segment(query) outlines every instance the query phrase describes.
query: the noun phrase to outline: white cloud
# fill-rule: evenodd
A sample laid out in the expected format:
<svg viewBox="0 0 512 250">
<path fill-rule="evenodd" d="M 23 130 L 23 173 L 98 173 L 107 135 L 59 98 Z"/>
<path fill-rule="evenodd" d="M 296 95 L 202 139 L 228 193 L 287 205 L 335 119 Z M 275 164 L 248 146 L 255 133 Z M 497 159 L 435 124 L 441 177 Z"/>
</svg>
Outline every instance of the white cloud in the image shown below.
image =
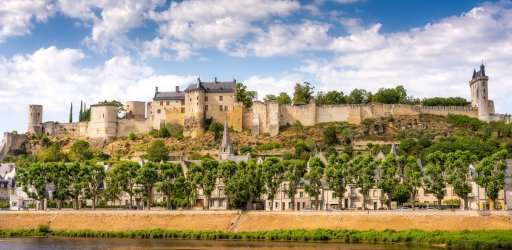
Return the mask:
<svg viewBox="0 0 512 250">
<path fill-rule="evenodd" d="M 83 0 L 73 1 L 59 0 L 58 4 L 60 12 L 70 17 L 79 19 L 87 23 L 92 23 L 92 27 L 91 34 L 84 39 L 85 44 L 96 51 L 104 52 L 110 50 L 117 54 L 122 54 L 127 49 L 134 49 L 135 44 L 126 36 L 130 30 L 144 26 L 144 20 L 148 18 L 149 12 L 166 2 L 163 0 L 142 0 L 138 1 L 124 0 Z"/>
<path fill-rule="evenodd" d="M 230 52 L 233 47 L 246 36 L 260 32 L 261 29 L 258 24 L 269 22 L 271 17 L 282 17 L 287 16 L 294 11 L 300 9 L 300 3 L 292 1 L 249 0 L 245 1 L 215 0 L 206 0 L 204 1 L 186 1 L 178 3 L 173 2 L 168 10 L 161 12 L 151 12 L 150 17 L 160 24 L 159 33 L 161 34 L 150 43 L 158 43 L 160 46 L 158 51 L 153 51 L 145 53 L 147 55 L 161 54 L 163 50 L 169 50 L 177 52 L 180 58 L 194 54 L 191 50 L 201 48 L 214 47 L 221 51 Z M 188 46 L 182 44 L 187 42 Z"/>
<path fill-rule="evenodd" d="M 26 114 L 29 104 L 42 104 L 44 108 L 44 120 L 66 121 L 70 102 L 74 102 L 76 113 L 79 108 L 78 101 L 83 100 L 90 105 L 99 101 L 116 99 L 122 101 L 134 100 L 143 101 L 150 101 L 154 94 L 154 86 L 159 86 L 162 91 L 173 91 L 175 85 L 184 85 L 195 80 L 198 76 L 156 75 L 151 67 L 134 62 L 130 57 L 122 56 L 115 56 L 101 65 L 91 68 L 84 68 L 77 65 L 85 56 L 81 50 L 71 49 L 59 49 L 54 46 L 40 49 L 31 54 L 17 55 L 11 58 L 0 57 L 0 117 L 12 117 L 12 113 L 17 115 L 12 122 L 0 124 L 0 130 L 10 130 L 17 127 L 20 132 L 26 130 Z"/>
<path fill-rule="evenodd" d="M 0 2 L 0 43 L 4 42 L 9 36 L 23 36 L 31 33 L 32 24 L 32 20 L 35 19 L 35 21 L 42 22 L 46 21 L 50 15 L 54 12 L 53 6 L 49 0 L 28 1 L 10 0 L 4 0 Z"/>
<path fill-rule="evenodd" d="M 300 71 L 315 75 L 320 81 L 318 90 L 340 89 L 346 92 L 354 88 L 364 88 L 374 91 L 381 87 L 391 87 L 400 84 L 405 85 L 411 94 L 420 97 L 443 96 L 462 96 L 469 99 L 469 81 L 474 67 L 478 67 L 484 58 L 490 80 L 490 97 L 495 100 L 497 111 L 510 113 L 511 100 L 507 95 L 512 87 L 512 81 L 510 61 L 512 61 L 512 5 L 508 3 L 498 3 L 494 4 L 484 4 L 458 16 L 448 17 L 427 25 L 404 32 L 385 34 L 380 32 L 380 23 L 363 29 L 357 21 L 347 20 L 346 24 L 351 27 L 349 35 L 337 37 L 328 49 L 336 52 L 336 56 L 331 60 L 308 60 Z"/>
</svg>

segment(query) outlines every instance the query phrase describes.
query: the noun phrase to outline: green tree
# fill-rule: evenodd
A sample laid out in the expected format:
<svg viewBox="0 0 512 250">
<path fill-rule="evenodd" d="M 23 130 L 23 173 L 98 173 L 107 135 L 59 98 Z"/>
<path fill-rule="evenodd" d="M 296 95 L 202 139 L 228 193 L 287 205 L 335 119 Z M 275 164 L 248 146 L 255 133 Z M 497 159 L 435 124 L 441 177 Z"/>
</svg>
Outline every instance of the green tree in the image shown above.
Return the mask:
<svg viewBox="0 0 512 250">
<path fill-rule="evenodd" d="M 135 188 L 138 174 L 140 166 L 137 162 L 127 161 L 119 161 L 112 169 L 113 177 L 113 181 L 117 182 L 117 186 L 124 192 L 129 195 L 129 208 L 131 209 L 133 205 L 133 196 L 135 193 Z"/>
<path fill-rule="evenodd" d="M 89 150 L 90 146 L 89 142 L 82 140 L 78 140 L 72 144 L 70 151 L 71 155 L 75 160 L 80 162 L 91 159 L 93 153 Z"/>
<path fill-rule="evenodd" d="M 400 85 L 395 88 L 380 88 L 372 97 L 372 102 L 375 102 L 389 104 L 406 103 L 408 99 L 407 97 L 407 93 L 404 87 Z"/>
<path fill-rule="evenodd" d="M 415 157 L 411 156 L 409 156 L 406 163 L 405 168 L 405 175 L 404 182 L 403 182 L 409 191 L 412 197 L 412 202 L 414 208 L 414 203 L 416 198 L 416 194 L 419 187 L 421 187 L 423 173 L 421 167 L 417 162 Z"/>
<path fill-rule="evenodd" d="M 218 161 L 214 160 L 210 158 L 203 158 L 200 165 L 193 164 L 189 169 L 188 173 L 192 178 L 194 183 L 202 189 L 206 199 L 204 206 L 209 210 L 209 205 L 211 196 L 214 190 L 215 190 L 215 186 L 217 182 L 219 165 Z"/>
<path fill-rule="evenodd" d="M 255 159 L 251 159 L 246 162 L 242 161 L 238 163 L 238 169 L 234 177 L 230 183 L 226 186 L 226 190 L 230 190 L 232 197 L 231 204 L 239 206 L 245 204 L 246 209 L 250 210 L 252 207 L 252 202 L 255 198 L 259 198 L 265 189 L 265 185 L 263 173 L 261 165 L 257 165 Z"/>
<path fill-rule="evenodd" d="M 216 122 L 211 122 L 209 126 L 208 127 L 208 132 L 209 132 L 213 133 L 215 142 L 216 141 L 220 141 L 221 137 L 222 139 L 222 135 L 224 128 L 225 127 L 221 124 Z"/>
<path fill-rule="evenodd" d="M 308 171 L 303 178 L 307 181 L 305 185 L 305 190 L 310 196 L 315 197 L 315 206 L 317 210 L 321 210 L 320 209 L 319 199 L 320 189 L 322 185 L 321 181 L 324 174 L 325 166 L 323 162 L 322 162 L 320 158 L 315 156 L 311 158 L 309 162 Z"/>
<path fill-rule="evenodd" d="M 288 94 L 289 93 L 284 92 L 280 92 L 280 94 L 278 95 L 276 100 L 278 104 L 284 105 L 288 105 L 292 103 L 292 99 L 291 98 Z"/>
<path fill-rule="evenodd" d="M 69 119 L 69 123 L 72 123 L 73 121 L 73 108 L 72 101 L 70 107 Z"/>
<path fill-rule="evenodd" d="M 364 104 L 369 103 L 369 95 L 372 94 L 363 89 L 355 89 L 351 91 L 351 92 L 347 97 L 346 99 L 348 104 Z"/>
<path fill-rule="evenodd" d="M 495 202 L 498 197 L 499 192 L 504 188 L 505 182 L 505 176 L 507 165 L 505 161 L 507 154 L 507 150 L 500 150 L 492 155 L 484 158 L 479 162 L 475 168 L 476 175 L 474 179 L 476 183 L 485 189 L 486 194 L 492 201 L 495 208 L 497 208 Z"/>
<path fill-rule="evenodd" d="M 250 91 L 246 90 L 247 87 L 242 83 L 237 83 L 236 86 L 236 100 L 243 103 L 244 107 L 248 108 L 252 106 L 253 102 L 253 100 L 257 98 L 257 92 L 255 91 Z"/>
<path fill-rule="evenodd" d="M 158 181 L 159 180 L 158 171 L 158 164 L 157 164 L 150 162 L 146 162 L 142 167 L 138 169 L 137 177 L 136 179 L 136 183 L 142 186 L 144 195 L 147 197 L 147 207 L 149 211 L 150 209 L 152 200 L 152 196 L 154 187 Z"/>
<path fill-rule="evenodd" d="M 175 193 L 176 183 L 177 178 L 184 175 L 181 165 L 176 163 L 163 163 L 159 165 L 159 176 L 158 180 L 160 181 L 158 185 L 158 190 L 167 196 L 166 206 L 169 210 L 170 208 L 173 193 Z"/>
<path fill-rule="evenodd" d="M 39 161 L 42 162 L 56 162 L 65 161 L 66 159 L 66 155 L 62 152 L 60 148 L 56 143 L 52 143 L 49 147 L 43 150 L 38 156 Z"/>
<path fill-rule="evenodd" d="M 273 210 L 274 199 L 277 192 L 285 179 L 285 175 L 286 171 L 285 167 L 279 159 L 275 157 L 269 157 L 264 160 L 262 164 L 263 172 L 267 189 L 267 196 L 271 203 L 270 210 Z"/>
<path fill-rule="evenodd" d="M 363 210 L 366 210 L 366 205 L 369 195 L 370 190 L 375 186 L 375 171 L 379 161 L 374 161 L 373 157 L 368 154 L 364 154 L 366 155 L 361 155 L 353 159 L 349 168 L 349 171 L 352 179 L 352 183 L 356 186 L 363 197 Z"/>
<path fill-rule="evenodd" d="M 101 104 L 109 104 L 116 105 L 118 108 L 118 113 L 121 113 L 126 111 L 125 107 L 124 109 L 124 103 L 123 105 L 120 101 L 116 100 L 113 100 L 109 101 L 105 100 L 98 103 Z"/>
<path fill-rule="evenodd" d="M 330 105 L 343 104 L 347 103 L 346 97 L 345 96 L 343 92 L 339 91 L 328 91 L 327 93 L 323 94 L 319 94 L 317 98 L 317 104 L 320 105 Z"/>
<path fill-rule="evenodd" d="M 425 170 L 423 180 L 423 185 L 426 191 L 433 194 L 437 198 L 438 204 L 438 208 L 441 209 L 441 202 L 445 195 L 446 182 L 445 175 L 445 167 L 446 155 L 439 151 L 434 152 L 426 155 L 426 160 L 427 164 Z"/>
<path fill-rule="evenodd" d="M 146 154 L 146 158 L 150 161 L 155 162 L 165 161 L 169 159 L 169 153 L 170 151 L 163 140 L 157 139 L 159 140 L 153 140 L 148 147 Z"/>
<path fill-rule="evenodd" d="M 46 186 L 51 182 L 50 175 L 51 171 L 48 164 L 40 163 L 32 163 L 32 164 L 18 168 L 16 174 L 16 178 L 18 182 L 18 185 L 22 187 L 22 190 L 26 193 L 28 197 L 38 201 L 43 204 L 46 197 Z"/>
<path fill-rule="evenodd" d="M 388 206 L 388 209 L 391 209 L 391 200 L 393 196 L 393 192 L 395 188 L 400 182 L 399 178 L 398 161 L 398 157 L 393 153 L 389 153 L 382 162 L 379 167 L 379 178 L 377 182 L 377 187 L 381 189 L 383 193 L 385 193 L 387 197 L 386 205 Z"/>
<path fill-rule="evenodd" d="M 313 97 L 314 90 L 313 92 L 314 87 L 308 82 L 303 82 L 305 83 L 296 83 L 294 90 L 293 102 L 294 104 L 303 103 L 308 104 Z"/>
<path fill-rule="evenodd" d="M 106 186 L 101 194 L 102 201 L 115 203 L 117 201 L 119 205 L 120 207 L 121 205 L 121 198 L 122 190 L 119 184 L 121 184 L 115 179 L 116 177 L 113 172 L 108 172 L 107 171 L 105 180 Z"/>
<path fill-rule="evenodd" d="M 238 167 L 236 163 L 228 160 L 223 162 L 219 164 L 219 177 L 222 181 L 226 188 L 225 191 L 227 206 L 228 211 L 232 202 L 232 198 L 235 194 L 231 192 L 232 190 L 227 188 L 229 184 L 233 181 L 237 181 L 232 177 L 234 177 L 237 171 Z"/>
<path fill-rule="evenodd" d="M 328 127 L 324 129 L 323 134 L 324 143 L 329 146 L 331 146 L 335 145 L 339 143 L 336 130 L 334 127 Z"/>
<path fill-rule="evenodd" d="M 396 200 L 398 203 L 399 204 L 403 204 L 405 201 L 406 203 L 411 196 L 411 193 L 410 193 L 408 188 L 407 187 L 404 183 L 398 183 L 394 188 L 393 186 L 393 190 L 391 198 L 392 200 Z"/>
<path fill-rule="evenodd" d="M 264 97 L 264 101 L 275 102 L 282 105 L 288 105 L 292 103 L 291 97 L 285 92 L 281 92 L 278 96 L 271 94 L 269 94 Z"/>
<path fill-rule="evenodd" d="M 76 211 L 80 209 L 79 199 L 84 196 L 84 191 L 85 185 L 84 178 L 83 178 L 86 174 L 85 166 L 78 163 L 74 163 L 70 164 L 66 164 L 68 174 L 70 181 L 69 191 L 69 195 L 73 201 L 73 206 Z"/>
<path fill-rule="evenodd" d="M 349 167 L 350 157 L 346 154 L 342 154 L 338 156 L 333 156 L 329 157 L 329 163 L 326 169 L 326 179 L 330 189 L 331 189 L 338 199 L 338 210 L 342 210 L 342 202 L 344 195 L 346 191 L 346 188 L 350 181 L 349 171 Z"/>
<path fill-rule="evenodd" d="M 447 178 L 447 183 L 451 184 L 453 188 L 455 193 L 464 201 L 464 209 L 467 210 L 468 208 L 468 196 L 472 191 L 472 185 L 467 181 L 469 172 L 469 165 L 477 161 L 477 156 L 472 154 L 468 151 L 457 151 L 446 154 L 446 158 Z"/>
<path fill-rule="evenodd" d="M 71 183 L 71 179 L 69 175 L 68 169 L 64 163 L 48 163 L 47 167 L 49 168 L 49 179 L 53 186 L 54 187 L 53 196 L 57 201 L 57 207 L 59 211 L 62 207 L 62 203 L 67 199 L 69 192 L 68 188 Z"/>
<path fill-rule="evenodd" d="M 97 164 L 89 163 L 85 163 L 82 177 L 85 184 L 84 187 L 85 195 L 92 200 L 92 209 L 95 210 L 98 197 L 101 192 L 105 178 L 106 178 L 106 174 L 104 166 Z"/>
<path fill-rule="evenodd" d="M 291 160 L 283 160 L 282 163 L 285 169 L 286 169 L 285 180 L 289 182 L 289 187 L 287 191 L 288 196 L 291 200 L 292 210 L 295 210 L 295 195 L 297 191 L 297 188 L 301 180 L 307 172 L 307 166 L 305 161 L 301 160 L 289 159 Z"/>
</svg>

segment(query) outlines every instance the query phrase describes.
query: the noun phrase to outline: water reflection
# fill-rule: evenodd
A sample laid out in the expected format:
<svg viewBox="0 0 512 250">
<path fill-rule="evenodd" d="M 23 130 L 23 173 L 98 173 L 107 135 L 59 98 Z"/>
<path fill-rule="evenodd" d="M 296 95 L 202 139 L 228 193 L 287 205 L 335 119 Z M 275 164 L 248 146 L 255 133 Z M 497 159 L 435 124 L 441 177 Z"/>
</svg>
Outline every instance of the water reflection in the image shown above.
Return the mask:
<svg viewBox="0 0 512 250">
<path fill-rule="evenodd" d="M 0 249 L 77 249 L 81 250 L 90 249 L 171 249 L 175 250 L 180 249 L 188 250 L 217 249 L 264 249 L 283 250 L 298 249 L 296 250 L 317 249 L 364 250 L 393 249 L 426 249 L 426 248 L 407 246 L 409 245 L 374 245 L 352 244 L 330 243 L 286 242 L 266 242 L 236 241 L 217 241 L 195 240 L 177 240 L 155 239 L 114 239 L 92 238 L 72 238 L 50 237 L 48 238 L 0 238 Z"/>
</svg>

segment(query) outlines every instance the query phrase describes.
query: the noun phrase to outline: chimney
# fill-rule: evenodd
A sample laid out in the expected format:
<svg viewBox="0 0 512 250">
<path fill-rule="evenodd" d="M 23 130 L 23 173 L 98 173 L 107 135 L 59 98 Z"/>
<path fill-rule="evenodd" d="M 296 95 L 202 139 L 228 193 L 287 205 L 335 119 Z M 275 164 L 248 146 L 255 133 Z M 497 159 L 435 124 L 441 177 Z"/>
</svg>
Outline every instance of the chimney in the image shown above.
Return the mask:
<svg viewBox="0 0 512 250">
<path fill-rule="evenodd" d="M 177 94 L 178 93 L 180 92 L 179 87 L 180 86 L 176 86 L 175 88 Z"/>
<path fill-rule="evenodd" d="M 215 77 L 215 83 L 217 83 L 217 77 Z"/>
<path fill-rule="evenodd" d="M 158 86 L 156 86 L 155 89 L 155 93 L 158 93 Z"/>
</svg>

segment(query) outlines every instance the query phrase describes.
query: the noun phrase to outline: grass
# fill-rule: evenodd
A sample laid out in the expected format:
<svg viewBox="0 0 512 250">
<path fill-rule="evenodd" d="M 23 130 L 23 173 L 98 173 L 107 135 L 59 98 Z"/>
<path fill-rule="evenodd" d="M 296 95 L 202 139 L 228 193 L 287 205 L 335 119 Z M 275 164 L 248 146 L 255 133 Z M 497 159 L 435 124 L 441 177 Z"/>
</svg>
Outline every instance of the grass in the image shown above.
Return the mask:
<svg viewBox="0 0 512 250">
<path fill-rule="evenodd" d="M 240 232 L 236 233 L 217 231 L 184 231 L 153 229 L 149 230 L 117 231 L 66 230 L 51 230 L 47 227 L 39 226 L 35 229 L 5 230 L 0 230 L 0 237 L 52 236 L 67 237 L 87 237 L 110 238 L 152 238 L 175 239 L 202 240 L 235 240 L 258 241 L 329 241 L 347 243 L 386 244 L 393 243 L 404 243 L 418 245 L 446 244 L 446 247 L 462 249 L 508 249 L 512 248 L 512 231 L 504 230 L 480 230 L 472 231 L 468 230 L 458 231 L 433 231 L 411 230 L 398 231 L 392 230 L 377 231 L 373 230 L 364 231 L 350 230 L 326 230 L 322 229 L 312 230 L 280 230 L 256 232 Z"/>
</svg>

